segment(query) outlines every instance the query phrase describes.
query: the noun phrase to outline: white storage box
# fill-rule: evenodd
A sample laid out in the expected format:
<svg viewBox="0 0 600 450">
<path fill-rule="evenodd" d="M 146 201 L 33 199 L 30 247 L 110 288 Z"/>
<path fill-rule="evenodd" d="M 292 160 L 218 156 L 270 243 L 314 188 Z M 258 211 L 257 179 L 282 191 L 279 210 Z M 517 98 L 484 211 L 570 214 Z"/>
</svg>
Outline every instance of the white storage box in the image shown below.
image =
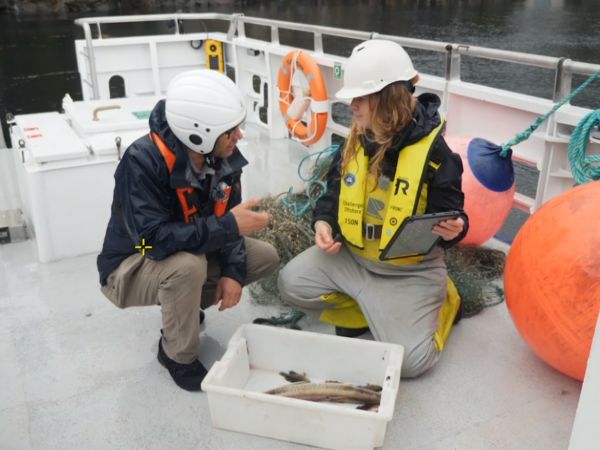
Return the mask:
<svg viewBox="0 0 600 450">
<path fill-rule="evenodd" d="M 207 393 L 213 427 L 330 449 L 348 450 L 371 449 L 382 446 L 387 424 L 392 418 L 397 397 L 404 350 L 402 346 L 358 339 L 354 339 L 260 325 L 243 325 L 234 334 L 222 359 L 212 366 L 201 387 Z M 380 406 L 378 412 L 357 410 L 357 404 L 314 402 L 271 395 L 263 392 L 289 383 L 278 372 L 304 372 L 313 383 L 332 380 L 360 385 L 375 384 L 383 387 Z"/>
</svg>

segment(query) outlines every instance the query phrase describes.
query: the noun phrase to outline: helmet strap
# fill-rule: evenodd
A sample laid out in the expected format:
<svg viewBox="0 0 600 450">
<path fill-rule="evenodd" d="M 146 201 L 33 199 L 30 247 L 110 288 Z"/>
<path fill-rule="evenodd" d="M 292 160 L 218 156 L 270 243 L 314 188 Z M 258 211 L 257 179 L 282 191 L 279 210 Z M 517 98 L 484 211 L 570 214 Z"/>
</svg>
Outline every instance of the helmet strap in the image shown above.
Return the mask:
<svg viewBox="0 0 600 450">
<path fill-rule="evenodd" d="M 209 168 L 214 169 L 212 170 L 218 171 L 221 167 L 222 163 L 222 159 L 214 157 L 212 151 L 211 154 L 205 155 L 205 162 Z"/>
<path fill-rule="evenodd" d="M 205 163 L 206 163 L 208 167 L 213 168 L 216 163 L 216 157 L 215 159 L 211 152 L 210 154 L 206 154 L 204 155 L 205 159 Z"/>
</svg>

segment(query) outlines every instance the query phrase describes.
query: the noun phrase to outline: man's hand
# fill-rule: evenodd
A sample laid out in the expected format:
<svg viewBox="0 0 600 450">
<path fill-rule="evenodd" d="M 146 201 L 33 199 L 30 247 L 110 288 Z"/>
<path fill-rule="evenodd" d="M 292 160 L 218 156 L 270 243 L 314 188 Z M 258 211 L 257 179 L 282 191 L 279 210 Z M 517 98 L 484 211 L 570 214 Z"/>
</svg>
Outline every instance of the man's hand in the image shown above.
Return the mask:
<svg viewBox="0 0 600 450">
<path fill-rule="evenodd" d="M 443 239 L 447 241 L 451 240 L 455 238 L 463 231 L 464 227 L 464 220 L 460 217 L 450 220 L 446 220 L 441 222 L 437 225 L 433 227 L 433 233 L 440 235 Z"/>
<path fill-rule="evenodd" d="M 219 311 L 223 311 L 226 309 L 236 306 L 240 301 L 242 294 L 242 286 L 238 282 L 233 279 L 225 277 L 221 277 L 217 286 L 214 304 L 215 305 L 222 301 Z"/>
<path fill-rule="evenodd" d="M 251 235 L 254 232 L 261 230 L 270 225 L 270 217 L 268 213 L 251 211 L 251 209 L 259 204 L 260 200 L 259 198 L 255 198 L 239 205 L 231 209 L 231 211 L 236 219 L 240 235 L 245 236 Z"/>
<path fill-rule="evenodd" d="M 328 224 L 319 220 L 315 225 L 315 240 L 318 247 L 322 250 L 329 254 L 334 255 L 340 250 L 342 243 L 340 242 L 335 242 L 333 238 L 331 229 Z"/>
</svg>

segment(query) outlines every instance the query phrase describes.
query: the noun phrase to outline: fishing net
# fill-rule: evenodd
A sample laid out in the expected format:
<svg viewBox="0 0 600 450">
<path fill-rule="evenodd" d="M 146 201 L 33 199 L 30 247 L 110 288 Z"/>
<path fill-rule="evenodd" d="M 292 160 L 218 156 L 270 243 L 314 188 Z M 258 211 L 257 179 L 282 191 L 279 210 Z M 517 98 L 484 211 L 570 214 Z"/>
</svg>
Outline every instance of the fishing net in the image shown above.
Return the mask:
<svg viewBox="0 0 600 450">
<path fill-rule="evenodd" d="M 273 218 L 270 226 L 252 235 L 252 237 L 270 243 L 276 248 L 281 262 L 280 269 L 269 276 L 249 286 L 252 301 L 259 305 L 275 305 L 286 308 L 280 316 L 267 319 L 258 319 L 254 322 L 275 325 L 288 325 L 294 328 L 298 328 L 297 322 L 303 317 L 302 313 L 284 304 L 279 294 L 277 283 L 279 271 L 293 258 L 315 244 L 314 233 L 310 227 L 312 207 L 325 189 L 325 180 L 330 157 L 335 149 L 328 149 L 322 152 L 328 155 L 323 162 L 317 161 L 310 170 L 309 178 L 300 175 L 305 184 L 301 189 L 294 192 L 292 187 L 287 193 L 264 197 L 255 209 L 268 212 Z M 448 274 L 453 281 L 461 297 L 463 304 L 463 317 L 469 317 L 480 312 L 487 307 L 496 305 L 504 301 L 504 291 L 499 285 L 505 266 L 506 254 L 502 251 L 485 247 L 470 247 L 459 245 L 445 251 L 445 258 L 448 268 Z"/>
<path fill-rule="evenodd" d="M 461 297 L 463 304 L 463 317 L 469 317 L 480 312 L 485 308 L 504 302 L 504 290 L 498 285 L 503 273 L 507 255 L 502 251 L 484 247 L 470 247 L 459 245 L 447 250 L 444 257 L 448 268 L 448 274 L 454 283 Z"/>
</svg>

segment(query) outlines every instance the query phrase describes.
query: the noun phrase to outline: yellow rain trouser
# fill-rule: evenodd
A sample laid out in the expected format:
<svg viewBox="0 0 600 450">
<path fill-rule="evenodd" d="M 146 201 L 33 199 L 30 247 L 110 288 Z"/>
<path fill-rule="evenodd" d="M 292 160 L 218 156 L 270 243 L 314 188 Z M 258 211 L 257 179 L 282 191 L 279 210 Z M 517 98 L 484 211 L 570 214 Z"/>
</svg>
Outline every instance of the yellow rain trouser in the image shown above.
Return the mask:
<svg viewBox="0 0 600 450">
<path fill-rule="evenodd" d="M 335 326 L 347 328 L 365 328 L 369 326 L 359 305 L 356 301 L 347 294 L 339 292 L 320 296 L 322 300 L 335 305 L 334 309 L 325 309 L 320 316 L 320 320 Z M 450 334 L 452 326 L 460 305 L 460 297 L 456 288 L 452 280 L 448 276 L 448 292 L 445 301 L 440 310 L 440 322 L 439 327 L 435 333 L 434 338 L 438 351 L 443 351 L 446 342 Z"/>
</svg>

